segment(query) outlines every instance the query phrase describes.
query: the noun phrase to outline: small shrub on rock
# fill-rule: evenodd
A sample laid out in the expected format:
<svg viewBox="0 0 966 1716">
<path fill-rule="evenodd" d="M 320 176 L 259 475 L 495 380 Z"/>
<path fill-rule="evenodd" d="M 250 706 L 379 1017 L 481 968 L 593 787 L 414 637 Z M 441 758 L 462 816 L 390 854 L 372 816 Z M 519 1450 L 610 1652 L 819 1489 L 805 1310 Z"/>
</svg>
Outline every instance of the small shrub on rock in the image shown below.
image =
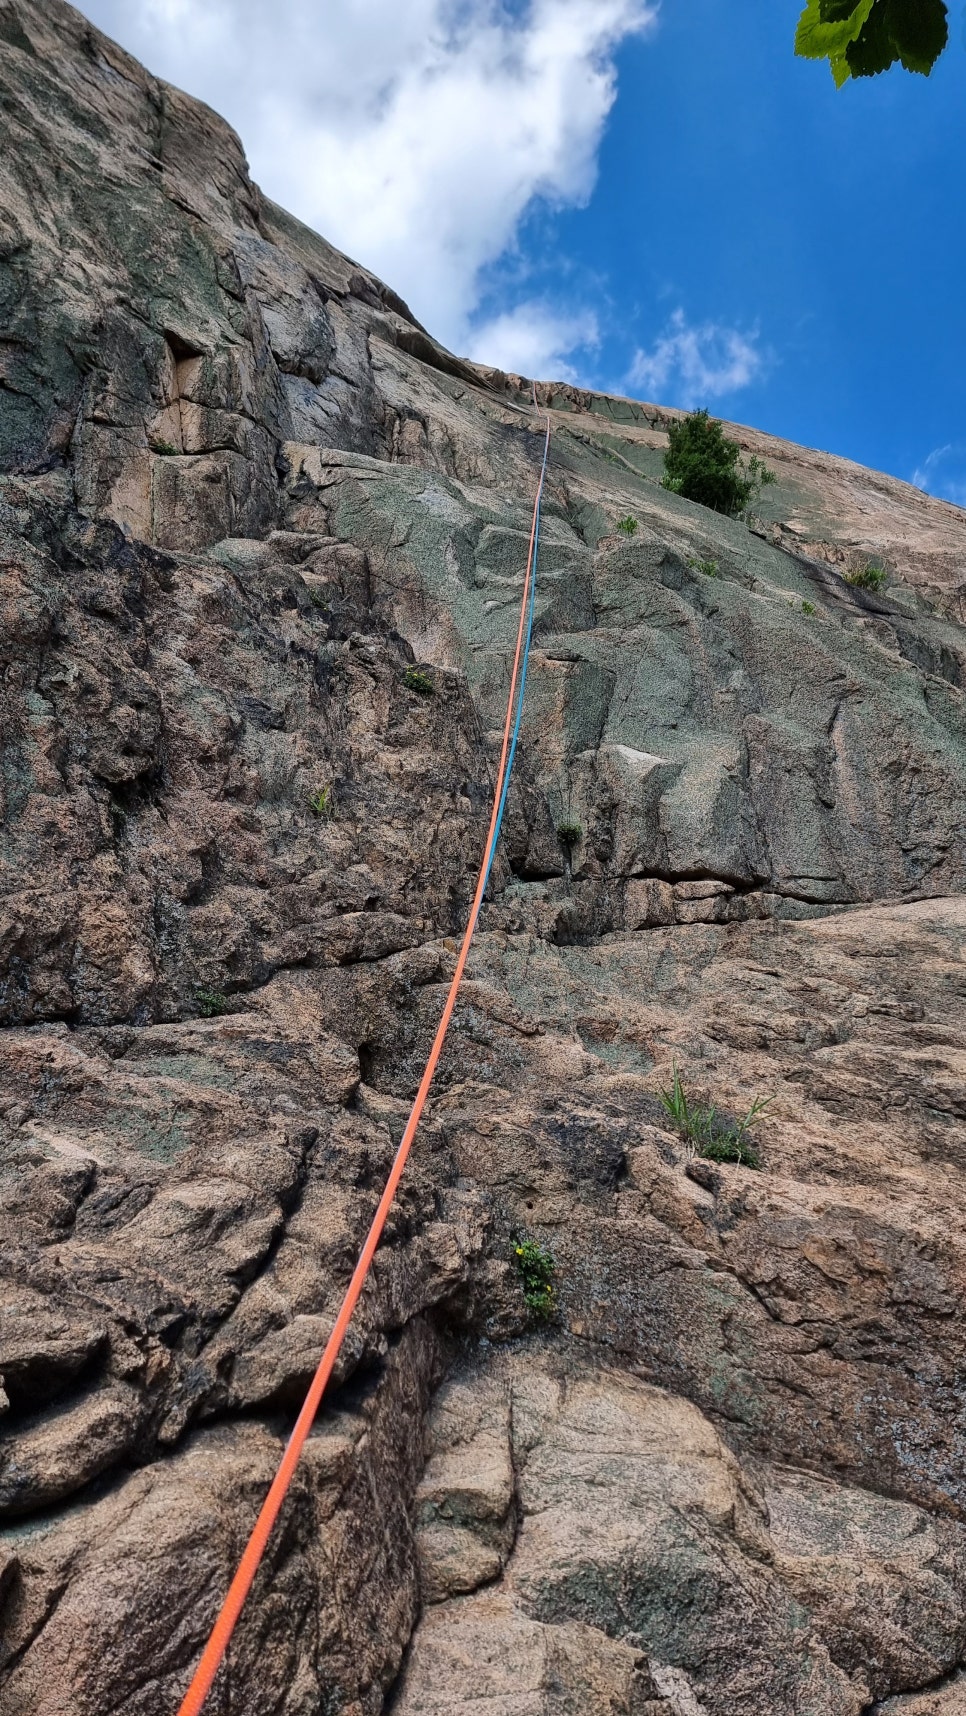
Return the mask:
<svg viewBox="0 0 966 1716">
<path fill-rule="evenodd" d="M 618 531 L 628 535 L 633 535 L 636 531 L 638 527 L 638 521 L 633 516 L 629 515 L 618 520 L 616 527 Z"/>
<path fill-rule="evenodd" d="M 557 825 L 557 838 L 565 848 L 571 849 L 577 846 L 583 837 L 583 829 L 579 822 L 571 820 L 566 820 Z"/>
<path fill-rule="evenodd" d="M 228 1009 L 228 998 L 221 992 L 215 990 L 199 989 L 196 993 L 196 1004 L 199 1015 L 206 1018 L 216 1017 L 225 1013 Z"/>
<path fill-rule="evenodd" d="M 523 1291 L 524 1301 L 532 1317 L 538 1321 L 548 1321 L 556 1308 L 555 1276 L 556 1266 L 552 1254 L 534 1241 L 520 1238 L 515 1241 L 513 1255 Z"/>
<path fill-rule="evenodd" d="M 403 682 L 406 688 L 423 696 L 431 697 L 435 695 L 435 684 L 430 675 L 415 667 L 411 667 L 406 670 Z"/>
<path fill-rule="evenodd" d="M 886 570 L 879 564 L 872 562 L 846 575 L 845 580 L 850 586 L 877 592 L 885 585 L 888 576 Z"/>
<path fill-rule="evenodd" d="M 662 487 L 729 517 L 738 517 L 765 485 L 777 481 L 774 475 L 756 455 L 751 457 L 746 468 L 739 465 L 740 451 L 738 444 L 725 436 L 720 422 L 710 418 L 708 411 L 703 408 L 669 424 L 668 432 L 669 442 L 665 455 Z"/>
</svg>

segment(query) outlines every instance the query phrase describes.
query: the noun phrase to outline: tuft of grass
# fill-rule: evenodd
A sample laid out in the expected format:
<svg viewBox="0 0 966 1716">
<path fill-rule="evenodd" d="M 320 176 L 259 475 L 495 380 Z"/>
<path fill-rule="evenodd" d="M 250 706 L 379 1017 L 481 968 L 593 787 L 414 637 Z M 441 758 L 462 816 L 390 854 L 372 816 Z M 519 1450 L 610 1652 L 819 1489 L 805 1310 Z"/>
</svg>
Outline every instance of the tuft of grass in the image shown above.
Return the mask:
<svg viewBox="0 0 966 1716">
<path fill-rule="evenodd" d="M 229 1004 L 228 999 L 222 992 L 201 988 L 196 991 L 195 1001 L 199 1015 L 206 1018 L 220 1016 L 226 1012 Z"/>
<path fill-rule="evenodd" d="M 583 830 L 581 824 L 575 821 L 564 821 L 557 825 L 557 837 L 561 844 L 568 848 L 572 848 L 578 845 L 583 836 Z"/>
<path fill-rule="evenodd" d="M 158 440 L 153 443 L 153 451 L 162 455 L 176 455 L 178 451 L 175 445 L 165 440 Z"/>
<path fill-rule="evenodd" d="M 761 1165 L 760 1158 L 757 1150 L 751 1142 L 740 1133 L 741 1122 L 732 1129 L 714 1136 L 695 1146 L 696 1154 L 703 1158 L 717 1163 L 732 1164 L 758 1169 Z"/>
<path fill-rule="evenodd" d="M 309 600 L 312 606 L 324 612 L 329 612 L 331 608 L 331 603 L 329 599 L 323 595 L 319 589 L 307 585 L 307 591 Z"/>
<path fill-rule="evenodd" d="M 753 1168 L 760 1168 L 759 1155 L 749 1133 L 772 1099 L 757 1097 L 743 1119 L 729 1121 L 712 1105 L 695 1102 L 688 1097 L 675 1064 L 671 1089 L 659 1092 L 662 1106 L 680 1136 L 693 1146 L 698 1155 L 718 1163 L 732 1163 Z"/>
<path fill-rule="evenodd" d="M 710 558 L 706 559 L 691 557 L 687 563 L 690 567 L 708 577 L 719 578 L 720 574 L 718 562 Z"/>
<path fill-rule="evenodd" d="M 325 784 L 314 795 L 310 795 L 308 800 L 309 806 L 317 817 L 330 819 L 334 817 L 334 807 L 332 799 L 332 784 Z"/>
<path fill-rule="evenodd" d="M 556 1264 L 552 1254 L 532 1240 L 517 1238 L 514 1243 L 513 1257 L 521 1283 L 525 1305 L 535 1321 L 544 1322 L 551 1318 L 556 1308 L 555 1274 Z"/>
<path fill-rule="evenodd" d="M 638 527 L 638 522 L 635 517 L 629 515 L 618 520 L 616 526 L 618 531 L 628 535 L 633 535 L 636 531 Z"/>
<path fill-rule="evenodd" d="M 886 583 L 888 574 L 882 566 L 874 562 L 870 562 L 865 566 L 845 575 L 845 582 L 853 587 L 875 591 L 880 590 Z"/>
<path fill-rule="evenodd" d="M 804 616 L 809 617 L 814 616 L 816 612 L 815 604 L 807 599 L 802 599 L 801 611 Z"/>
<path fill-rule="evenodd" d="M 423 696 L 431 697 L 435 695 L 435 683 L 430 675 L 416 667 L 409 667 L 405 672 L 403 683 L 406 688 Z"/>
</svg>

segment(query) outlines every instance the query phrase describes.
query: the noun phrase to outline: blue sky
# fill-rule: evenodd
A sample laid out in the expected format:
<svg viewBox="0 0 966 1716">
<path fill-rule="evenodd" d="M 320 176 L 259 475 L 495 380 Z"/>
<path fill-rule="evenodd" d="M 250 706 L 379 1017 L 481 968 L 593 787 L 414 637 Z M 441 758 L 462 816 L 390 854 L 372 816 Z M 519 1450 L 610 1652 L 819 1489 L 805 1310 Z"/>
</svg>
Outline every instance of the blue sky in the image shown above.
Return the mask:
<svg viewBox="0 0 966 1716">
<path fill-rule="evenodd" d="M 795 0 L 409 0 L 88 0 L 83 9 L 155 70 L 208 101 L 237 125 L 263 188 L 400 289 L 429 328 L 457 350 L 549 379 L 562 377 L 671 404 L 707 404 L 715 413 L 882 468 L 966 505 L 966 428 L 961 400 L 966 361 L 966 222 L 962 186 L 966 144 L 966 39 L 962 0 L 951 7 L 951 45 L 929 79 L 897 71 L 836 90 L 826 65 L 794 58 Z"/>
<path fill-rule="evenodd" d="M 661 395 L 666 403 L 708 403 L 717 412 L 805 444 L 835 451 L 966 502 L 966 44 L 961 16 L 954 18 L 951 45 L 928 79 L 899 71 L 836 88 L 825 64 L 796 60 L 790 48 L 798 6 L 766 0 L 680 0 L 662 7 L 655 32 L 622 45 L 617 56 L 618 94 L 601 143 L 596 189 L 585 209 L 532 212 L 521 233 L 520 252 L 549 299 L 596 305 L 601 345 L 572 354 L 577 369 L 599 385 L 627 384 L 629 346 L 652 353 L 679 311 L 689 326 L 741 330 L 758 359 L 745 385 L 704 389 L 672 371 Z M 711 336 L 703 345 L 709 369 L 730 367 Z"/>
</svg>

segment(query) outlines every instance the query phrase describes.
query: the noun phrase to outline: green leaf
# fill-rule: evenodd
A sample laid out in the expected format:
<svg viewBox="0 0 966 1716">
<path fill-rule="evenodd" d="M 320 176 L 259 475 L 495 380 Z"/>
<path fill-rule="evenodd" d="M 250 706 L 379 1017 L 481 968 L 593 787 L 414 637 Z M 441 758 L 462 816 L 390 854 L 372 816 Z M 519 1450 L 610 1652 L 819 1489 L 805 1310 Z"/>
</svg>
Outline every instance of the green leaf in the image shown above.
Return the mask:
<svg viewBox="0 0 966 1716">
<path fill-rule="evenodd" d="M 851 75 L 851 70 L 848 58 L 848 51 L 843 53 L 829 56 L 830 68 L 837 88 L 841 88 Z"/>
<path fill-rule="evenodd" d="M 847 49 L 847 61 L 853 77 L 876 75 L 888 69 L 899 57 L 889 26 L 887 0 L 878 0 L 859 36 Z"/>
<path fill-rule="evenodd" d="M 822 24 L 830 24 L 853 23 L 857 0 L 819 0 L 819 13 Z M 846 47 L 829 51 L 828 56 L 831 70 L 837 87 L 841 87 L 851 74 L 851 60 L 849 50 L 851 42 Z M 875 3 L 871 15 L 875 14 Z"/>
<path fill-rule="evenodd" d="M 899 58 L 906 70 L 928 75 L 933 65 L 945 48 L 948 40 L 947 8 L 943 0 L 875 0 L 873 8 L 860 34 L 846 51 L 848 67 L 854 77 L 876 75 L 886 70 Z"/>
<path fill-rule="evenodd" d="M 929 75 L 933 65 L 945 48 L 948 40 L 947 8 L 943 0 L 885 0 L 888 10 L 888 23 L 893 42 L 904 67 L 909 71 Z"/>
<path fill-rule="evenodd" d="M 859 36 L 876 0 L 859 0 L 842 16 L 834 17 L 827 15 L 840 9 L 835 0 L 809 0 L 796 26 L 795 51 L 800 57 L 829 58 L 835 76 L 835 61 L 844 61 L 847 48 Z M 846 61 L 843 80 L 851 74 Z"/>
<path fill-rule="evenodd" d="M 849 78 L 878 75 L 900 60 L 906 70 L 928 75 L 948 43 L 948 7 L 943 0 L 855 0 L 809 0 L 799 20 L 794 49 L 802 57 L 827 58 L 838 88 Z"/>
</svg>

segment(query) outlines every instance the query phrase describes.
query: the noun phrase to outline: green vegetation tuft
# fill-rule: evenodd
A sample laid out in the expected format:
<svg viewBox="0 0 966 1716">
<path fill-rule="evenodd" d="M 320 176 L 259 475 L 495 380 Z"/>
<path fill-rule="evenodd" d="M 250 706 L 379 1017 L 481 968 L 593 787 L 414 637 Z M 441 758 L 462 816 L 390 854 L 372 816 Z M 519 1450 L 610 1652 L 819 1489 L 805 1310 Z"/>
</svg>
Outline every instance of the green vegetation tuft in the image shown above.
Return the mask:
<svg viewBox="0 0 966 1716">
<path fill-rule="evenodd" d="M 871 561 L 866 566 L 845 575 L 845 581 L 853 587 L 874 591 L 881 590 L 886 583 L 888 574 L 882 566 Z"/>
<path fill-rule="evenodd" d="M 168 456 L 177 454 L 178 450 L 175 445 L 165 440 L 158 440 L 153 443 L 153 451 L 159 454 Z"/>
<path fill-rule="evenodd" d="M 580 822 L 567 820 L 558 824 L 556 832 L 559 841 L 564 847 L 572 848 L 578 845 L 583 836 L 583 830 Z"/>
<path fill-rule="evenodd" d="M 633 516 L 629 515 L 618 520 L 616 527 L 618 531 L 628 535 L 632 535 L 637 531 L 638 525 L 638 521 Z"/>
<path fill-rule="evenodd" d="M 690 557 L 687 563 L 690 567 L 708 577 L 719 578 L 720 574 L 718 562 L 713 559 L 705 559 Z"/>
<path fill-rule="evenodd" d="M 736 517 L 745 511 L 766 485 L 776 481 L 774 474 L 754 455 L 745 468 L 739 464 L 740 450 L 738 444 L 725 436 L 720 422 L 711 418 L 707 410 L 701 409 L 670 423 L 668 429 L 669 443 L 665 454 L 662 486 L 674 493 L 730 517 Z"/>
<path fill-rule="evenodd" d="M 524 1301 L 534 1320 L 544 1322 L 551 1318 L 556 1308 L 555 1274 L 556 1266 L 552 1254 L 533 1241 L 520 1238 L 515 1241 L 513 1255 L 522 1286 Z"/>
<path fill-rule="evenodd" d="M 803 599 L 801 605 L 801 611 L 804 616 L 811 617 L 816 614 L 816 605 L 807 599 Z"/>
<path fill-rule="evenodd" d="M 222 992 L 201 988 L 196 991 L 196 1004 L 199 1015 L 206 1018 L 216 1017 L 225 1013 L 228 1009 L 229 1004 L 228 999 Z"/>
<path fill-rule="evenodd" d="M 334 815 L 334 807 L 332 799 L 332 784 L 325 784 L 308 799 L 309 806 L 316 816 L 321 818 L 332 819 Z"/>
<path fill-rule="evenodd" d="M 423 696 L 430 697 L 435 695 L 435 683 L 429 674 L 415 667 L 409 667 L 404 676 L 403 682 L 406 688 Z"/>
<path fill-rule="evenodd" d="M 671 1090 L 661 1090 L 660 1095 L 662 1106 L 680 1136 L 693 1146 L 699 1156 L 720 1163 L 732 1163 L 753 1168 L 760 1167 L 759 1154 L 750 1136 L 750 1131 L 772 1099 L 757 1097 L 743 1119 L 732 1122 L 721 1116 L 713 1105 L 697 1103 L 689 1099 L 675 1064 Z"/>
</svg>

